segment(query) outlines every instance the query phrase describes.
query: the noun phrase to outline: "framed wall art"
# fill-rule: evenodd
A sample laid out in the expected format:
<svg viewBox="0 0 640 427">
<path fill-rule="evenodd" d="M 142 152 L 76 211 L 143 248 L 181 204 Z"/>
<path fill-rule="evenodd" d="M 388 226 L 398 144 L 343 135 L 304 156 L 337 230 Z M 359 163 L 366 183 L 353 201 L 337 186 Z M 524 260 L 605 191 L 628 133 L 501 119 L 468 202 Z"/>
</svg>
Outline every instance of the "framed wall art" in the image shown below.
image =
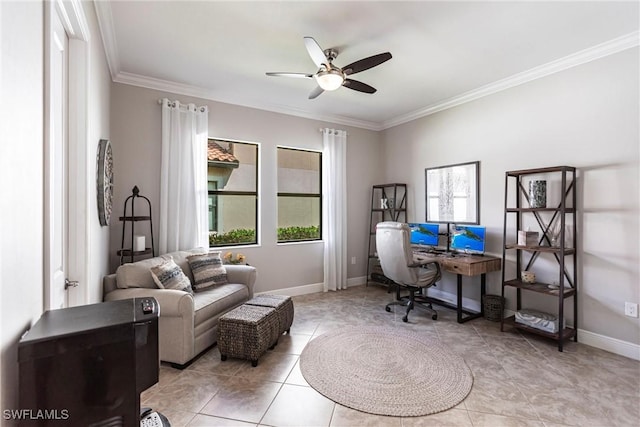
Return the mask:
<svg viewBox="0 0 640 427">
<path fill-rule="evenodd" d="M 429 168 L 425 168 L 426 192 L 426 222 L 469 224 L 479 224 L 479 161 Z"/>
<path fill-rule="evenodd" d="M 99 142 L 97 158 L 97 202 L 100 225 L 105 226 L 109 225 L 112 210 L 113 200 L 113 156 L 110 141 L 102 138 Z"/>
</svg>

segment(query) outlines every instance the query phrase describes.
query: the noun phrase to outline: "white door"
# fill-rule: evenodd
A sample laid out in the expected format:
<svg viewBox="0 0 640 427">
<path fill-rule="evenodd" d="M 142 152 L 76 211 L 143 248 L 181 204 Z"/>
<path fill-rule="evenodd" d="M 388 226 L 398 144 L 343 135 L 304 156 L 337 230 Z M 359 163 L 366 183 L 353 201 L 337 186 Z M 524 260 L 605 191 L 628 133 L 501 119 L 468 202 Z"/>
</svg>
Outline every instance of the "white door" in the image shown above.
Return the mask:
<svg viewBox="0 0 640 427">
<path fill-rule="evenodd" d="M 48 29 L 47 53 L 45 68 L 46 89 L 45 114 L 46 131 L 45 166 L 45 273 L 45 309 L 56 309 L 65 307 L 69 304 L 64 280 L 67 276 L 68 210 L 67 172 L 68 134 L 68 37 L 56 10 L 51 2 L 46 2 L 45 13 Z"/>
</svg>

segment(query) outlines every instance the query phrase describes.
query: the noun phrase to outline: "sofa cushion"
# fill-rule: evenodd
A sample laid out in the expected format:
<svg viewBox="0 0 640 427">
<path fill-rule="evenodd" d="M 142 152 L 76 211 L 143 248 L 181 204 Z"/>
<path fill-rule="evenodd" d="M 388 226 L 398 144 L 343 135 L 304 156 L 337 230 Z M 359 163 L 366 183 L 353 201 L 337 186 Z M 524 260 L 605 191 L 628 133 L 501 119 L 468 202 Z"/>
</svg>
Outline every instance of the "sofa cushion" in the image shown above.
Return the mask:
<svg viewBox="0 0 640 427">
<path fill-rule="evenodd" d="M 195 316 L 194 323 L 196 327 L 210 318 L 218 316 L 232 308 L 248 300 L 249 290 L 244 284 L 234 284 L 229 283 L 207 289 L 206 291 L 193 294 L 194 302 Z"/>
<path fill-rule="evenodd" d="M 188 292 L 192 292 L 191 283 L 188 277 L 184 273 L 182 269 L 177 265 L 171 256 L 167 256 L 161 263 L 150 268 L 151 274 L 154 281 L 159 288 L 180 290 Z"/>
<path fill-rule="evenodd" d="M 193 286 L 194 292 L 199 292 L 215 286 L 227 283 L 227 277 L 226 270 L 223 264 L 220 256 L 220 252 L 212 252 L 210 253 L 192 255 L 188 256 L 187 260 L 194 278 Z"/>
</svg>

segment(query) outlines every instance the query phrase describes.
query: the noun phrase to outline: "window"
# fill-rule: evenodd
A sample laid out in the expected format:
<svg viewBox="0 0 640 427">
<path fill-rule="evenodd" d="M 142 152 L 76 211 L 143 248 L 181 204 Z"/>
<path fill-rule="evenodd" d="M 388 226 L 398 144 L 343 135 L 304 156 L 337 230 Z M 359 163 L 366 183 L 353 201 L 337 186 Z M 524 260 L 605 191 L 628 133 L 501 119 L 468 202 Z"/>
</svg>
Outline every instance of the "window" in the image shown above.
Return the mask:
<svg viewBox="0 0 640 427">
<path fill-rule="evenodd" d="M 321 197 L 321 164 L 322 154 L 318 152 L 288 148 L 278 147 L 278 242 L 321 240 L 321 218 L 322 214 Z"/>
<path fill-rule="evenodd" d="M 258 168 L 258 144 L 252 143 L 208 139 L 208 192 L 209 246 L 218 246 L 257 244 Z"/>
</svg>

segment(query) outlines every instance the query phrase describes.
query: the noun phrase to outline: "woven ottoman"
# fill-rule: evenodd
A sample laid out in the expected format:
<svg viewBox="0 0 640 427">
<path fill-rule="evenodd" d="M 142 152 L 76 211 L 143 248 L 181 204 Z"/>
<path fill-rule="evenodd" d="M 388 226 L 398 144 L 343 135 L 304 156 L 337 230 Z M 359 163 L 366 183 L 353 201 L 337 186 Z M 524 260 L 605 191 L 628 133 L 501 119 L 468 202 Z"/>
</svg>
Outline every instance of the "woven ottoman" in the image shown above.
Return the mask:
<svg viewBox="0 0 640 427">
<path fill-rule="evenodd" d="M 268 307 L 274 308 L 278 314 L 279 322 L 279 335 L 281 335 L 285 332 L 290 334 L 290 330 L 294 317 L 294 306 L 291 297 L 278 295 L 263 294 L 255 297 L 244 304 L 250 305 Z"/>
<path fill-rule="evenodd" d="M 229 357 L 251 360 L 253 367 L 257 366 L 259 358 L 270 348 L 276 344 L 279 336 L 279 319 L 275 308 L 249 305 L 244 304 L 224 314 L 219 320 L 219 326 L 218 345 L 222 362 Z"/>
</svg>

